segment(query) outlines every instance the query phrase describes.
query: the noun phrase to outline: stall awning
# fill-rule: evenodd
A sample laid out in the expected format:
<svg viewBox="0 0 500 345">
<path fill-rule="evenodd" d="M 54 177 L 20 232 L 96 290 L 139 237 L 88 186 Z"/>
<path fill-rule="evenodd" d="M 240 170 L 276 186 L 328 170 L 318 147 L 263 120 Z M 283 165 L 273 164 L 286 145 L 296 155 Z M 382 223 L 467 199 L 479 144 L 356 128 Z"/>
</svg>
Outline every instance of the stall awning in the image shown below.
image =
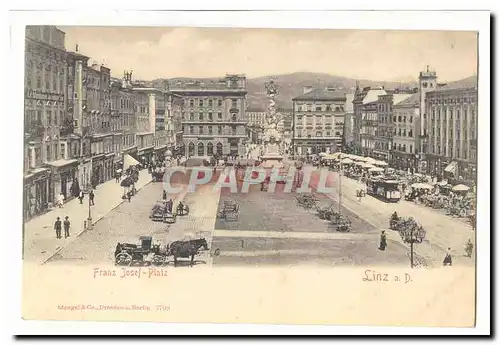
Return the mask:
<svg viewBox="0 0 500 345">
<path fill-rule="evenodd" d="M 125 154 L 123 160 L 123 169 L 125 170 L 132 166 L 134 166 L 140 164 L 138 161 L 131 156 L 127 154 Z"/>
<path fill-rule="evenodd" d="M 449 164 L 448 164 L 444 170 L 446 172 L 450 173 L 454 175 L 457 173 L 458 163 L 455 161 L 454 161 Z"/>
</svg>

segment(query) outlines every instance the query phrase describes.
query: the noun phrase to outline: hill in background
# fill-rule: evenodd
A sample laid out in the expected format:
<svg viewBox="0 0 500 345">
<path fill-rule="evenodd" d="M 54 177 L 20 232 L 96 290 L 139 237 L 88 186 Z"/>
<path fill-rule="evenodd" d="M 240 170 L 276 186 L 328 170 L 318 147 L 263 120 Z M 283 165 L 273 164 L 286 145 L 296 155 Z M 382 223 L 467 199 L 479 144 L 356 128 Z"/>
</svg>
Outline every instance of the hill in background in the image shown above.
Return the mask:
<svg viewBox="0 0 500 345">
<path fill-rule="evenodd" d="M 303 94 L 303 87 L 307 85 L 324 88 L 328 85 L 340 90 L 345 90 L 346 93 L 352 93 L 356 86 L 356 82 L 359 82 L 360 88 L 367 87 L 377 87 L 382 86 L 387 89 L 404 88 L 408 87 L 412 88 L 418 86 L 418 82 L 403 83 L 382 81 L 360 80 L 322 73 L 298 72 L 297 73 L 278 75 L 274 75 L 275 81 L 279 88 L 279 94 L 276 98 L 277 107 L 288 109 L 292 109 L 292 98 Z M 247 93 L 248 108 L 253 109 L 267 109 L 269 102 L 266 94 L 265 83 L 269 81 L 271 76 L 264 76 L 262 77 L 247 79 Z M 177 80 L 188 80 L 193 79 L 203 81 L 207 81 L 221 78 L 169 78 L 170 83 L 174 83 Z M 152 81 L 152 85 L 162 88 L 164 79 L 157 79 Z M 470 77 L 462 79 L 464 81 L 474 78 L 477 84 L 477 77 Z M 462 82 L 458 80 L 456 83 Z"/>
</svg>

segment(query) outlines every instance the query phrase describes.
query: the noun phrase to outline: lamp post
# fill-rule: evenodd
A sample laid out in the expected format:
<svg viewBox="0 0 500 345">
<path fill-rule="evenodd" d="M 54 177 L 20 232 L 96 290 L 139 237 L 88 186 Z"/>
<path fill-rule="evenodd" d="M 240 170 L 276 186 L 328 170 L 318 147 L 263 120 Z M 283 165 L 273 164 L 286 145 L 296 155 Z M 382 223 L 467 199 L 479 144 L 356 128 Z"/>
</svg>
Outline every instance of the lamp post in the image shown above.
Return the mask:
<svg viewBox="0 0 500 345">
<path fill-rule="evenodd" d="M 342 184 L 341 182 L 343 169 L 342 168 L 342 154 L 340 154 L 339 157 L 340 166 L 339 173 L 339 203 L 338 201 L 339 207 L 339 215 L 341 212 L 342 192 Z"/>
<path fill-rule="evenodd" d="M 410 260 L 411 268 L 415 267 L 414 266 L 414 243 L 422 243 L 423 239 L 424 239 L 426 234 L 425 230 L 414 221 L 409 219 L 405 225 L 404 229 L 399 231 L 401 237 L 404 243 L 410 244 Z"/>
</svg>

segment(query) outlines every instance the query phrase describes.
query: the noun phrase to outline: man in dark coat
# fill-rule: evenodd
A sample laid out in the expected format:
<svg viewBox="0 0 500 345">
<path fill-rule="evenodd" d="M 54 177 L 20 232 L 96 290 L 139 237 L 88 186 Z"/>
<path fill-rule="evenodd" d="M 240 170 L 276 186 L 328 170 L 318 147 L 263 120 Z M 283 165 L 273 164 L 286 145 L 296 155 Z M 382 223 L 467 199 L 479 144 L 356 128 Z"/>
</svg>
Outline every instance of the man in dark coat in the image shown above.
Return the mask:
<svg viewBox="0 0 500 345">
<path fill-rule="evenodd" d="M 387 246 L 386 236 L 385 231 L 382 231 L 380 238 L 380 245 L 379 249 L 383 251 L 385 251 L 385 250 Z"/>
<path fill-rule="evenodd" d="M 89 194 L 89 197 L 91 205 L 94 205 L 94 193 L 92 189 Z"/>
<path fill-rule="evenodd" d="M 57 218 L 54 224 L 54 228 L 56 232 L 56 238 L 59 239 L 61 238 L 61 232 L 62 226 L 60 218 L 61 217 L 57 217 Z"/>
<path fill-rule="evenodd" d="M 167 199 L 167 194 L 165 190 L 163 190 L 163 192 L 162 199 L 165 200 Z"/>
<path fill-rule="evenodd" d="M 70 232 L 69 234 L 70 227 L 70 223 L 69 218 L 70 217 L 66 216 L 64 222 L 63 222 L 65 234 L 65 238 L 70 237 Z"/>
</svg>

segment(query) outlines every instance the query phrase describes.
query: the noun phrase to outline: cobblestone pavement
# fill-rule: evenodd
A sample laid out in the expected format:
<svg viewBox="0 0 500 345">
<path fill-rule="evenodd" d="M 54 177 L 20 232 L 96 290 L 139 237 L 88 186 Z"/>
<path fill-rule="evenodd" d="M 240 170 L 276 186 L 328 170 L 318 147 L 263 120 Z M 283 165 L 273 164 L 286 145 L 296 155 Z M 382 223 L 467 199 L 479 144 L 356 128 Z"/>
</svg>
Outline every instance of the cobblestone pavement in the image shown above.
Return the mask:
<svg viewBox="0 0 500 345">
<path fill-rule="evenodd" d="M 174 209 L 180 199 L 191 208 L 188 216 L 177 217 L 176 223 L 170 224 L 159 222 L 153 222 L 149 217 L 151 208 L 156 201 L 161 199 L 163 188 L 161 183 L 152 183 L 147 186 L 129 203 L 124 203 L 107 215 L 90 231 L 85 232 L 74 242 L 70 244 L 49 260 L 46 264 L 70 263 L 110 265 L 114 263 L 114 253 L 117 243 L 139 243 L 139 236 L 152 236 L 154 242 L 165 244 L 177 240 L 182 239 L 188 235 L 201 235 L 210 240 L 215 216 L 215 206 L 211 209 L 206 205 L 206 201 L 203 197 L 203 193 L 212 192 L 209 188 L 199 188 L 196 193 L 190 194 L 180 193 L 174 200 Z M 196 260 L 208 262 L 209 253 L 200 257 Z M 205 216 L 213 211 L 214 216 Z"/>
<path fill-rule="evenodd" d="M 63 208 L 56 208 L 49 212 L 38 217 L 32 219 L 24 224 L 25 241 L 24 244 L 24 260 L 31 262 L 35 262 L 44 263 L 53 253 L 74 241 L 84 230 L 84 226 L 89 214 L 89 201 L 87 194 L 81 205 L 78 199 L 71 200 L 65 204 Z M 114 208 L 124 201 L 120 198 L 123 194 L 123 187 L 113 179 L 98 186 L 94 191 L 95 197 L 94 199 L 95 205 L 91 207 L 91 212 L 93 223 L 97 222 Z M 56 239 L 55 232 L 53 228 L 56 217 L 60 217 L 62 221 L 66 215 L 69 217 L 71 224 L 70 233 L 70 237 L 66 239 Z M 137 198 L 141 193 L 140 189 L 151 181 L 151 177 L 146 170 L 141 170 L 139 176 L 139 180 L 135 187 L 139 190 Z"/>
<path fill-rule="evenodd" d="M 361 188 L 362 184 L 350 178 L 342 177 L 342 204 L 376 227 L 382 229 L 388 229 L 389 216 L 395 211 L 402 217 L 412 217 L 423 226 L 427 233 L 423 243 L 415 246 L 415 251 L 434 266 L 442 265 L 446 250 L 450 246 L 455 265 L 474 265 L 474 259 L 465 256 L 465 244 L 468 238 L 475 244 L 474 230 L 467 223 L 427 207 L 404 201 L 397 203 L 386 203 L 369 195 L 358 202 L 356 196 L 356 190 Z M 338 173 L 332 172 L 329 176 L 329 184 L 338 185 Z M 388 236 L 395 240 L 401 241 L 396 231 L 387 230 Z M 338 192 L 329 195 L 334 201 L 338 199 Z M 311 184 L 317 184 L 317 180 L 313 180 Z"/>
<path fill-rule="evenodd" d="M 222 189 L 219 205 L 220 209 L 223 205 L 224 201 L 236 201 L 239 205 L 239 219 L 236 221 L 226 221 L 218 219 L 215 225 L 216 229 L 233 230 L 276 231 L 293 232 L 293 231 L 308 232 L 334 232 L 336 231 L 330 222 L 321 219 L 316 215 L 316 210 L 312 209 L 308 210 L 300 206 L 295 198 L 295 194 L 283 192 L 283 184 L 278 184 L 275 193 L 260 191 L 260 185 L 251 186 L 249 193 L 230 193 L 226 188 Z M 372 232 L 377 229 L 346 208 L 342 208 L 342 212 L 352 223 L 352 233 L 363 233 Z M 332 204 L 332 200 L 323 194 L 315 193 L 315 195 L 319 200 L 319 205 L 327 206 Z M 338 206 L 335 206 L 333 211 L 338 212 Z"/>
<path fill-rule="evenodd" d="M 392 265 L 401 265 L 407 267 L 409 262 L 406 256 L 407 249 L 397 242 L 389 241 L 385 252 L 377 249 L 378 245 L 374 237 L 363 238 L 356 234 L 357 238 L 352 240 L 344 239 L 327 240 L 323 239 L 259 238 L 215 237 L 212 246 L 220 249 L 220 255 L 213 258 L 213 265 L 250 265 L 254 266 L 269 265 L 319 265 L 324 266 L 359 265 Z"/>
</svg>

